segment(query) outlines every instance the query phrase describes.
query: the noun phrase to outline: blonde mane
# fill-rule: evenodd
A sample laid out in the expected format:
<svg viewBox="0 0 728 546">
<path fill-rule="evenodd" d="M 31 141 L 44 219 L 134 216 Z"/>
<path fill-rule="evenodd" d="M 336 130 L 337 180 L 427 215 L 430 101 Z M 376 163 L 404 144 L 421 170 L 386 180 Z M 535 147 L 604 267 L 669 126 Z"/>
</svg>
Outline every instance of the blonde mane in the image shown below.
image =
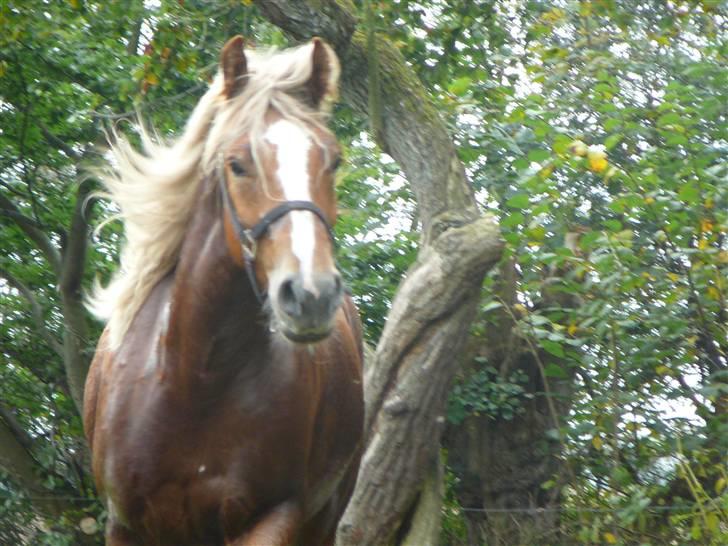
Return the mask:
<svg viewBox="0 0 728 546">
<path fill-rule="evenodd" d="M 106 189 L 105 194 L 118 205 L 124 225 L 125 241 L 122 246 L 119 269 L 107 287 L 95 286 L 87 306 L 98 317 L 108 321 L 108 346 L 113 350 L 118 348 L 133 319 L 153 288 L 177 263 L 186 231 L 197 202 L 198 189 L 203 179 L 215 170 L 220 150 L 241 134 L 249 133 L 254 154 L 265 125 L 265 115 L 272 108 L 283 117 L 303 126 L 323 126 L 328 105 L 333 102 L 339 73 L 339 64 L 331 48 L 324 46 L 329 62 L 328 85 L 323 108 L 314 111 L 299 99 L 313 72 L 313 43 L 280 52 L 271 51 L 262 53 L 246 50 L 247 78 L 242 92 L 229 100 L 224 94 L 223 74 L 219 73 L 194 109 L 181 136 L 174 142 L 166 144 L 138 123 L 143 152 L 136 151 L 127 139 L 117 136 L 111 147 L 112 160 L 100 169 L 99 175 Z"/>
</svg>

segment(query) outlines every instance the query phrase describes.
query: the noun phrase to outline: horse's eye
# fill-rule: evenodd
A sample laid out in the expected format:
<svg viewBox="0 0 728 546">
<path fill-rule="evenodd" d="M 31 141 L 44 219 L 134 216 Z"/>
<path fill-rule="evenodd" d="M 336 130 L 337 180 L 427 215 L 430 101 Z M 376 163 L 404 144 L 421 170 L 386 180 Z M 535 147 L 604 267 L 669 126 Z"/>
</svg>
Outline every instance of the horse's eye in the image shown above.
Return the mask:
<svg viewBox="0 0 728 546">
<path fill-rule="evenodd" d="M 229 162 L 230 168 L 234 175 L 240 177 L 246 176 L 246 171 L 242 164 L 238 161 L 232 158 Z"/>
<path fill-rule="evenodd" d="M 332 163 L 331 168 L 332 171 L 336 171 L 340 166 L 342 162 L 342 160 L 341 156 L 337 156 Z"/>
</svg>

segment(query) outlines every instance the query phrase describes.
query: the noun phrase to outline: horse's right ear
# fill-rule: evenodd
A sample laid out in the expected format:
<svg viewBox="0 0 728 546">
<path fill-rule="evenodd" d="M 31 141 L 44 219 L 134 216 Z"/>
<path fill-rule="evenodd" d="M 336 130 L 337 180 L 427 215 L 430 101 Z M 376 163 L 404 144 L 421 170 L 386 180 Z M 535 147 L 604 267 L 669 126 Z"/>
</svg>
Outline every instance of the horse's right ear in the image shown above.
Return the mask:
<svg viewBox="0 0 728 546">
<path fill-rule="evenodd" d="M 244 40 L 242 36 L 238 35 L 229 40 L 222 49 L 221 56 L 221 64 L 224 80 L 223 94 L 229 99 L 239 94 L 244 87 L 247 73 L 247 63 L 244 50 Z"/>
</svg>

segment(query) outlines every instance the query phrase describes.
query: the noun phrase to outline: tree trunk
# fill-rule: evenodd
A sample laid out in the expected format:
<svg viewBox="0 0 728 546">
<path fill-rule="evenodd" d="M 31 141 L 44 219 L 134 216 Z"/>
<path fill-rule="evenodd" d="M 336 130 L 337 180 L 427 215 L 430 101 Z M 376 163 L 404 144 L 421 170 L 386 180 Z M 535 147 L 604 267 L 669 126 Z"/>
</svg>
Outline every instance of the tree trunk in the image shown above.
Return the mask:
<svg viewBox="0 0 728 546">
<path fill-rule="evenodd" d="M 449 453 L 448 463 L 459 479 L 456 494 L 464 512 L 468 533 L 468 544 L 486 544 L 490 546 L 522 546 L 559 544 L 559 523 L 560 491 L 565 479 L 561 457 L 562 447 L 559 441 L 548 434 L 555 426 L 543 393 L 543 385 L 538 368 L 530 354 L 522 354 L 517 360 L 513 369 L 520 369 L 528 375 L 526 390 L 535 397 L 524 403 L 524 413 L 511 419 L 494 419 L 488 416 L 470 417 L 457 427 L 448 429 L 445 442 Z M 546 490 L 542 485 L 551 480 L 558 482 Z M 558 405 L 560 411 L 566 410 L 563 403 Z"/>
<path fill-rule="evenodd" d="M 425 486 L 437 462 L 448 392 L 471 321 L 477 310 L 482 280 L 486 272 L 498 260 L 502 246 L 497 226 L 492 218 L 481 216 L 450 136 L 419 81 L 396 48 L 384 37 L 376 35 L 381 101 L 381 129 L 374 138 L 399 163 L 414 192 L 423 228 L 420 253 L 396 295 L 372 363 L 365 372 L 365 396 L 367 408 L 366 447 L 356 489 L 339 528 L 338 544 L 364 545 L 413 544 L 416 537 L 433 537 L 423 511 L 433 513 L 432 504 L 438 496 Z M 265 16 L 296 40 L 306 40 L 318 34 L 334 46 L 342 62 L 342 98 L 363 116 L 368 114 L 368 57 L 366 32 L 356 28 L 355 10 L 349 1 L 320 0 L 300 1 L 267 0 L 258 3 Z"/>
<path fill-rule="evenodd" d="M 445 444 L 448 449 L 448 463 L 459 479 L 456 492 L 460 505 L 464 508 L 469 544 L 486 544 L 490 546 L 560 545 L 560 492 L 563 485 L 573 477 L 562 459 L 563 445 L 556 431 L 570 409 L 573 392 L 573 380 L 566 361 L 540 349 L 529 333 L 520 331 L 516 312 L 518 276 L 513 262 L 506 262 L 501 267 L 495 290 L 503 306 L 493 313 L 484 337 L 469 348 L 465 373 L 476 365 L 474 357 L 479 356 L 498 371 L 500 377 L 506 381 L 516 371 L 522 372 L 526 379 L 523 388 L 531 398 L 523 401 L 522 412 L 511 419 L 476 416 L 468 417 L 460 426 L 450 426 L 445 436 Z M 578 299 L 548 288 L 568 271 L 553 271 L 543 285 L 541 306 L 568 309 L 580 304 Z M 567 374 L 563 379 L 545 378 L 544 367 L 552 363 L 560 367 Z M 568 245 L 577 253 L 575 238 Z M 551 481 L 550 487 L 542 486 Z"/>
</svg>

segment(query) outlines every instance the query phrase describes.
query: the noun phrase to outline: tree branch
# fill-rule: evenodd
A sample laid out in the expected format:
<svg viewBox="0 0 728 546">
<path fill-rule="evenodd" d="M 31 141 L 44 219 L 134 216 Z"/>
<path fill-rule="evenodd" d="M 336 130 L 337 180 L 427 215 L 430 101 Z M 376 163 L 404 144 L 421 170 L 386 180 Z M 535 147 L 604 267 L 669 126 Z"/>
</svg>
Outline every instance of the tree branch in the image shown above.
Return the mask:
<svg viewBox="0 0 728 546">
<path fill-rule="evenodd" d="M 83 391 L 90 361 L 84 352 L 88 342 L 87 312 L 84 308 L 81 287 L 84 272 L 88 242 L 88 219 L 86 213 L 87 198 L 91 188 L 91 181 L 87 180 L 78 185 L 75 208 L 68 234 L 63 256 L 62 269 L 59 281 L 64 322 L 63 358 L 68 382 L 72 397 L 81 414 L 83 406 Z"/>
<path fill-rule="evenodd" d="M 46 125 L 41 122 L 39 125 L 44 136 L 49 143 L 64 152 L 69 158 L 74 159 L 80 159 L 79 154 L 69 146 L 62 140 L 56 136 L 48 129 Z"/>
<path fill-rule="evenodd" d="M 29 303 L 31 308 L 31 313 L 37 328 L 42 337 L 53 351 L 60 356 L 63 354 L 63 347 L 46 327 L 42 309 L 32 291 L 23 283 L 6 269 L 0 267 L 0 277 L 5 278 L 9 285 L 16 289 Z"/>
<path fill-rule="evenodd" d="M 1 403 L 0 404 L 0 420 L 4 420 L 9 429 L 15 437 L 19 444 L 28 451 L 30 451 L 33 443 L 32 439 L 18 422 L 11 410 Z"/>
<path fill-rule="evenodd" d="M 37 223 L 23 215 L 14 203 L 5 196 L 0 193 L 0 209 L 10 218 L 12 218 L 18 227 L 35 243 L 51 266 L 54 273 L 59 277 L 61 272 L 61 259 L 57 250 L 47 235 L 39 229 Z"/>
<path fill-rule="evenodd" d="M 33 504 L 41 515 L 47 518 L 59 517 L 62 512 L 61 504 L 53 497 L 53 493 L 45 488 L 37 472 L 37 463 L 26 449 L 18 440 L 4 419 L 0 417 L 0 466 L 34 499 Z"/>
</svg>

